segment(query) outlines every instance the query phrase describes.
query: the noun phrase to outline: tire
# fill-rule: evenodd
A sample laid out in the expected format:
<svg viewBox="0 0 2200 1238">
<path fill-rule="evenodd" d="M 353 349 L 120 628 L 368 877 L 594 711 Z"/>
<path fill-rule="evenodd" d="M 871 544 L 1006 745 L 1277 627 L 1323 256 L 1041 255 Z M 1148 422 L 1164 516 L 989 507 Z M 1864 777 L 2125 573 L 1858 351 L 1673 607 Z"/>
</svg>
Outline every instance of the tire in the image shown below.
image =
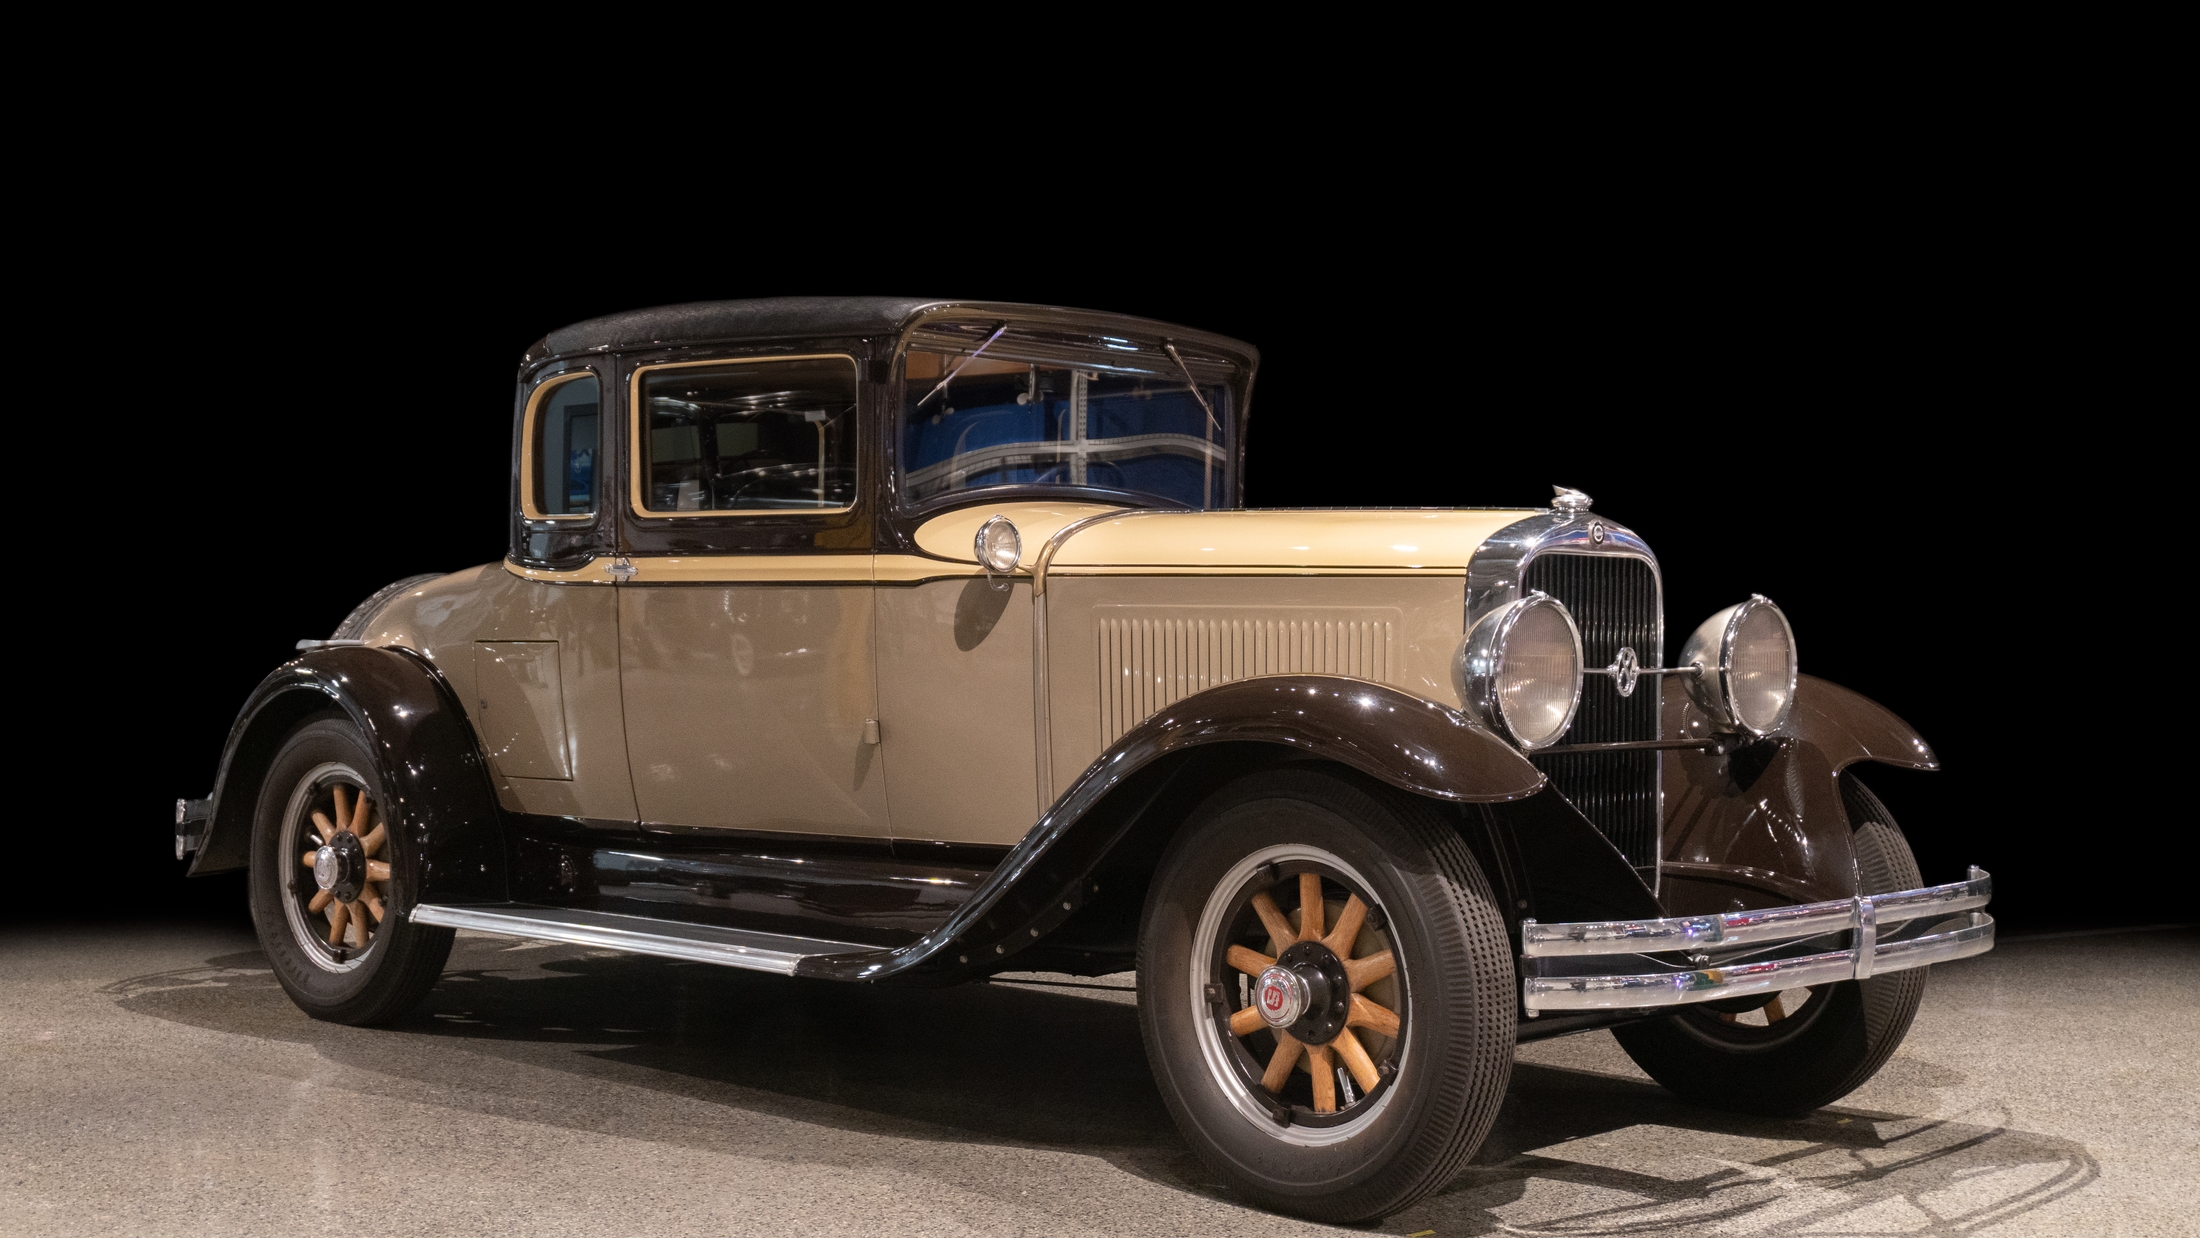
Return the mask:
<svg viewBox="0 0 2200 1238">
<path fill-rule="evenodd" d="M 274 757 L 261 787 L 254 825 L 250 871 L 250 902 L 257 934 L 275 976 L 298 1006 L 315 1019 L 358 1025 L 390 1022 L 410 1011 L 437 981 L 455 937 L 450 929 L 410 924 L 405 915 L 414 900 L 403 884 L 402 839 L 379 819 L 383 796 L 370 748 L 348 718 L 324 716 L 305 722 L 290 733 Z M 358 857 L 373 855 L 390 870 L 380 881 L 364 881 L 352 902 L 340 899 L 348 885 L 326 892 L 317 884 L 318 870 L 300 863 L 308 852 L 353 849 L 353 868 L 371 872 Z M 346 808 L 357 817 L 358 832 L 324 827 L 347 825 Z M 352 911 L 366 920 L 365 941 L 351 920 Z M 347 909 L 342 928 L 333 924 L 337 905 Z M 339 932 L 343 945 L 334 947 L 325 935 Z M 373 904 L 379 903 L 382 919 L 373 920 Z"/>
<path fill-rule="evenodd" d="M 1759 1027 L 1729 1019 L 1768 1003 L 1766 998 L 1690 1006 L 1667 1018 L 1615 1028 L 1614 1036 L 1637 1064 L 1663 1086 L 1687 1100 L 1710 1107 L 1769 1115 L 1794 1115 L 1826 1105 L 1857 1089 L 1880 1069 L 1902 1042 L 1923 999 L 1927 969 L 1919 968 L 1815 987 L 1793 1015 Z M 1860 893 L 1875 894 L 1917 888 L 1924 884 L 1911 850 L 1887 808 L 1850 773 L 1842 773 L 1839 783 L 1851 823 Z"/>
<path fill-rule="evenodd" d="M 1140 1016 L 1145 1046 L 1160 1091 L 1179 1128 L 1206 1163 L 1251 1203 L 1316 1219 L 1347 1224 L 1388 1216 L 1446 1184 L 1481 1144 L 1503 1101 L 1513 1063 L 1517 1002 L 1510 936 L 1483 873 L 1455 827 L 1433 806 L 1346 774 L 1297 767 L 1252 775 L 1220 790 L 1201 807 L 1168 847 L 1148 894 L 1139 937 Z M 1302 1021 L 1281 1032 L 1259 1021 L 1268 993 L 1230 947 L 1316 970 L 1325 941 L 1282 943 L 1255 896 L 1267 894 L 1286 934 L 1303 927 L 1309 878 L 1321 889 L 1326 940 L 1342 943 L 1329 955 L 1356 994 L 1393 1014 L 1393 1037 L 1358 1019 L 1334 1032 L 1337 986 L 1325 987 Z M 1349 942 L 1341 936 L 1354 899 L 1372 910 Z M 1320 1086 L 1308 1064 L 1318 1048 L 1330 1085 Z M 1250 1016 L 1255 1030 L 1235 1033 L 1229 1021 Z M 1293 1031 L 1310 1037 L 1293 1051 L 1282 1043 Z M 1380 978 L 1381 954 L 1387 948 L 1395 970 Z M 1286 1052 L 1285 1076 L 1269 1068 Z M 1366 1056 L 1348 1056 L 1346 1039 Z M 1285 1080 L 1272 1090 L 1263 1075 Z M 1320 1111 L 1325 1090 L 1333 1112 Z"/>
<path fill-rule="evenodd" d="M 356 640 L 364 637 L 369 626 L 380 611 L 390 600 L 414 586 L 441 578 L 442 573 L 428 573 L 404 578 L 381 588 L 357 605 L 338 626 L 330 639 L 335 640 Z"/>
</svg>

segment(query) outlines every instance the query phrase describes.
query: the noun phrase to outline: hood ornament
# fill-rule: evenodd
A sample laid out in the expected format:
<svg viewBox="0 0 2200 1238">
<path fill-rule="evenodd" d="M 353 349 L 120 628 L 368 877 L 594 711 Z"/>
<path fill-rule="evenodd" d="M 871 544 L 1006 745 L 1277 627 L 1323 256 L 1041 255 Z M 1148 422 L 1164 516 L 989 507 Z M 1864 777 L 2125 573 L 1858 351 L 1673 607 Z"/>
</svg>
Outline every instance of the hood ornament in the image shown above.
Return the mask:
<svg viewBox="0 0 2200 1238">
<path fill-rule="evenodd" d="M 1570 516 L 1576 516 L 1589 510 L 1592 503 L 1591 497 L 1585 493 L 1568 487 L 1553 485 L 1555 496 L 1551 504 L 1555 510 Z"/>
</svg>

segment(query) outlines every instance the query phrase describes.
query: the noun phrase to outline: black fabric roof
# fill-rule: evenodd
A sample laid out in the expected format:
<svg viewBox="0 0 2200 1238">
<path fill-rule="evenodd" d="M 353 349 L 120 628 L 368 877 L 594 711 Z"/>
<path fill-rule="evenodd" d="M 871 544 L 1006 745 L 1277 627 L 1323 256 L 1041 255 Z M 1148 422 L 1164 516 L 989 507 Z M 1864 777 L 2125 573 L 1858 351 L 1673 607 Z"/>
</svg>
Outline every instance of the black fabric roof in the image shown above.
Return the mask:
<svg viewBox="0 0 2200 1238">
<path fill-rule="evenodd" d="M 1249 366 L 1257 363 L 1259 351 L 1240 341 L 1133 316 L 1047 306 L 956 299 L 877 297 L 781 297 L 698 302 L 635 310 L 587 320 L 558 329 L 529 349 L 522 366 L 532 365 L 550 356 L 705 341 L 839 335 L 871 336 L 894 333 L 922 310 L 951 307 L 1043 319 L 1072 327 L 1132 326 L 1169 333 L 1186 340 L 1205 340 L 1243 358 Z"/>
<path fill-rule="evenodd" d="M 917 309 L 942 302 L 934 298 L 853 297 L 782 297 L 688 303 L 630 311 L 586 320 L 549 333 L 545 341 L 548 355 L 686 341 L 790 335 L 870 334 L 892 332 Z"/>
</svg>

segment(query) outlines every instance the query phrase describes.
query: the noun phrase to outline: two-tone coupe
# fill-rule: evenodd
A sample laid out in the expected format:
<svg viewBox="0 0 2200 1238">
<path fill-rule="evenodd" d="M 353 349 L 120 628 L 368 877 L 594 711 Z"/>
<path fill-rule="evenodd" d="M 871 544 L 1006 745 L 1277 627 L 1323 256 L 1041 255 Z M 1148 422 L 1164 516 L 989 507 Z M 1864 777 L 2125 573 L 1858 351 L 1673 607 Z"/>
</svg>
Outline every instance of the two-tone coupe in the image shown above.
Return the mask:
<svg viewBox="0 0 2200 1238">
<path fill-rule="evenodd" d="M 252 911 L 277 978 L 307 1013 L 352 1024 L 396 1020 L 429 990 L 458 927 L 854 983 L 945 984 L 1013 972 L 1138 973 L 1138 1007 L 1156 1085 L 1189 1141 L 1246 1199 L 1336 1222 L 1384 1216 L 1446 1183 L 1479 1145 L 1501 1105 L 1517 1041 L 1606 1027 L 1661 1084 L 1700 1102 L 1778 1113 L 1824 1105 L 1870 1078 L 1905 1036 L 1931 964 L 1991 947 L 1986 874 L 1928 888 L 1895 821 L 1855 774 L 1864 762 L 1933 769 L 1927 744 L 1887 708 L 1799 671 L 1788 616 L 1755 596 L 1695 624 L 1669 657 L 1658 562 L 1645 542 L 1568 489 L 1543 509 L 1247 510 L 1241 498 L 1256 350 L 1238 341 L 1146 319 L 1041 306 L 925 299 L 799 298 L 693 304 L 614 315 L 557 330 L 523 357 L 514 405 L 509 554 L 501 562 L 390 585 L 264 680 L 237 717 L 210 797 L 178 802 L 177 845 L 198 874 L 249 867 Z"/>
</svg>

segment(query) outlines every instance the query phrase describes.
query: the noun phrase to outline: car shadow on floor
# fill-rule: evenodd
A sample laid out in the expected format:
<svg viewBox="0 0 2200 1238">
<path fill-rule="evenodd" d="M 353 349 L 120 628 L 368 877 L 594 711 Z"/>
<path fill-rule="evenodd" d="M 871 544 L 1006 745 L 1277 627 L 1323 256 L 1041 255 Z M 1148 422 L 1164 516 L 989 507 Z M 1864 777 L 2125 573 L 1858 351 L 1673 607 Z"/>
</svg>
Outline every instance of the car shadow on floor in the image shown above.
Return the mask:
<svg viewBox="0 0 2200 1238">
<path fill-rule="evenodd" d="M 2099 1177 L 2099 1164 L 2086 1148 L 2069 1139 L 2011 1128 L 1998 1105 L 1929 1118 L 1834 1105 L 1800 1118 L 1765 1118 L 1695 1108 L 1647 1081 L 1519 1062 L 1497 1125 L 1471 1165 L 1441 1192 L 1394 1220 L 1410 1232 L 1558 1234 L 1969 1234 L 2079 1191 Z"/>
<path fill-rule="evenodd" d="M 1165 1188 L 1228 1198 L 1176 1132 L 1147 1069 L 1134 1005 L 1078 990 L 978 984 L 941 989 L 902 989 L 792 980 L 701 965 L 528 943 L 465 938 L 422 1007 L 394 1028 L 360 1029 L 311 1021 L 289 1002 L 256 950 L 208 958 L 203 966 L 133 978 L 107 988 L 131 1012 L 248 1037 L 305 1045 L 355 1072 L 346 1086 L 616 1136 L 752 1153 L 753 1115 L 894 1138 L 1048 1148 L 1094 1156 Z M 1785 1233 L 1828 1224 L 1843 1232 L 1965 1233 L 2083 1188 L 2099 1171 L 2087 1150 L 2069 1141 L 2009 1128 L 1998 1111 L 1931 1119 L 1834 1107 L 1800 1119 L 1762 1119 L 1692 1108 L 1650 1083 L 1582 1070 L 1519 1063 L 1496 1127 L 1473 1163 L 1440 1193 L 1380 1226 L 1390 1231 L 1681 1234 L 1713 1229 Z M 813 1147 L 779 1146 L 778 1155 L 821 1163 L 861 1160 L 860 1142 L 820 1137 Z M 662 1105 L 624 1104 L 610 1084 L 643 1089 L 681 1102 L 682 1121 L 665 1122 Z"/>
</svg>

